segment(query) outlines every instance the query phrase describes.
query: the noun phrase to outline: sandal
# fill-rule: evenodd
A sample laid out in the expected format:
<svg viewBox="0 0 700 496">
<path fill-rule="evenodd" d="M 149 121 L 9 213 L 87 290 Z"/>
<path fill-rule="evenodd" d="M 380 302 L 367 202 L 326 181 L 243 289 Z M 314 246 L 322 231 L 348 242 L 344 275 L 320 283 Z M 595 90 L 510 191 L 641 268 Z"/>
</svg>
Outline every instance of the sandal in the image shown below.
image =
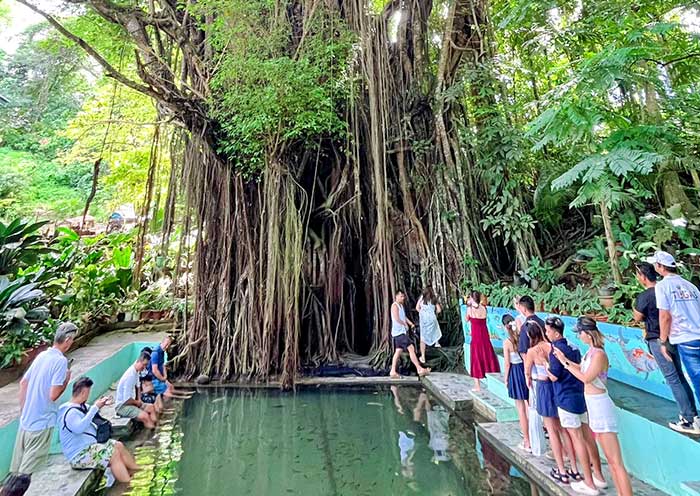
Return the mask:
<svg viewBox="0 0 700 496">
<path fill-rule="evenodd" d="M 578 472 L 574 472 L 574 470 L 569 468 L 566 472 L 566 473 L 571 479 L 577 482 L 581 481 L 583 480 L 583 476 Z"/>
<path fill-rule="evenodd" d="M 550 476 L 556 481 L 564 485 L 568 485 L 570 483 L 569 476 L 566 474 L 561 474 L 557 467 L 553 467 L 550 472 Z"/>
</svg>

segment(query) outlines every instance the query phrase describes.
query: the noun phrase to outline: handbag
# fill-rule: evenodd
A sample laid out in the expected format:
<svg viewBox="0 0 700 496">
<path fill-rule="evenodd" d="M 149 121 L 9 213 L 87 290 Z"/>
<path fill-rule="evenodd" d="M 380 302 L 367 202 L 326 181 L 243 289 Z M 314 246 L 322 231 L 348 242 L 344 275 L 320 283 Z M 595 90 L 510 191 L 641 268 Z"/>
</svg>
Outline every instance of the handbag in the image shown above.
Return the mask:
<svg viewBox="0 0 700 496">
<path fill-rule="evenodd" d="M 112 436 L 113 431 L 111 422 L 104 418 L 97 412 L 93 418 L 92 423 L 95 427 L 96 431 L 95 434 L 85 433 L 95 438 L 97 443 L 103 444 L 107 442 Z M 88 410 L 86 405 L 83 404 L 79 407 L 72 407 L 65 411 L 63 422 L 63 428 L 72 433 L 72 431 L 67 426 L 66 421 L 67 413 L 71 410 L 75 409 L 87 415 Z"/>
</svg>

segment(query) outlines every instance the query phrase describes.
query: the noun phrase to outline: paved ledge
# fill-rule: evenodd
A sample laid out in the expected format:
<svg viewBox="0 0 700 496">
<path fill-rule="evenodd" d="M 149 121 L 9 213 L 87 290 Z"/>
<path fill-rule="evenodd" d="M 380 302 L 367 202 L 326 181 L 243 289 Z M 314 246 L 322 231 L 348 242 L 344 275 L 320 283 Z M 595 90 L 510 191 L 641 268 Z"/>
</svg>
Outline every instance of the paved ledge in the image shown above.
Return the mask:
<svg viewBox="0 0 700 496">
<path fill-rule="evenodd" d="M 49 495 L 54 496 L 86 496 L 92 493 L 93 488 L 98 484 L 103 472 L 100 470 L 75 470 L 71 468 L 68 462 L 62 454 L 58 454 L 49 456 L 48 464 L 38 472 L 33 474 L 30 486 L 24 496 L 45 496 Z"/>
<path fill-rule="evenodd" d="M 463 374 L 453 373 L 444 373 L 436 372 L 422 378 L 421 379 L 422 384 L 434 395 L 449 408 L 454 411 L 458 411 L 468 409 L 471 405 L 473 401 L 473 396 L 471 390 L 473 383 L 469 377 Z"/>
<path fill-rule="evenodd" d="M 165 332 L 135 332 L 115 331 L 97 337 L 84 346 L 68 353 L 67 357 L 75 359 L 71 367 L 73 380 L 74 379 L 87 372 L 99 363 L 113 355 L 125 346 L 135 342 L 157 342 L 164 336 Z M 19 417 L 18 393 L 19 389 L 19 380 L 0 388 L 0 429 Z"/>
<path fill-rule="evenodd" d="M 345 376 L 341 377 L 304 377 L 297 379 L 294 386 L 301 387 L 328 386 L 367 386 L 396 385 L 415 386 L 420 385 L 419 377 L 415 376 L 403 376 L 400 378 L 392 378 L 388 376 L 358 377 L 359 376 Z M 219 382 L 215 381 L 204 385 L 189 381 L 179 381 L 174 385 L 184 388 L 223 388 L 227 387 L 244 388 L 278 389 L 282 387 L 281 381 L 273 380 L 266 382 L 248 382 L 244 381 L 236 382 Z"/>
<path fill-rule="evenodd" d="M 573 496 L 578 495 L 569 487 L 558 484 L 549 476 L 549 472 L 554 462 L 544 456 L 537 457 L 514 448 L 522 440 L 517 422 L 502 422 L 498 423 L 477 423 L 477 435 L 482 436 L 490 444 L 499 451 L 499 453 L 524 473 L 548 494 L 556 496 Z M 633 492 L 634 496 L 658 496 L 668 494 L 632 477 Z M 603 494 L 614 494 L 614 489 L 608 466 L 604 462 L 603 471 L 610 486 Z"/>
</svg>

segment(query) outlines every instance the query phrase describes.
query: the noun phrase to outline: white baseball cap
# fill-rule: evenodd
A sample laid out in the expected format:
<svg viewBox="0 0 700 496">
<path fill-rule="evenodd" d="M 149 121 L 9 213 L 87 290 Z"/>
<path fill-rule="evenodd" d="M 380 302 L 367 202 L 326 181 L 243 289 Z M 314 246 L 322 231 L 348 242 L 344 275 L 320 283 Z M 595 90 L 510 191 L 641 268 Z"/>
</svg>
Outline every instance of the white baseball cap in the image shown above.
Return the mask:
<svg viewBox="0 0 700 496">
<path fill-rule="evenodd" d="M 657 251 L 653 256 L 647 257 L 646 262 L 653 264 L 659 264 L 666 267 L 676 267 L 676 262 L 674 258 L 670 253 L 663 251 Z"/>
</svg>

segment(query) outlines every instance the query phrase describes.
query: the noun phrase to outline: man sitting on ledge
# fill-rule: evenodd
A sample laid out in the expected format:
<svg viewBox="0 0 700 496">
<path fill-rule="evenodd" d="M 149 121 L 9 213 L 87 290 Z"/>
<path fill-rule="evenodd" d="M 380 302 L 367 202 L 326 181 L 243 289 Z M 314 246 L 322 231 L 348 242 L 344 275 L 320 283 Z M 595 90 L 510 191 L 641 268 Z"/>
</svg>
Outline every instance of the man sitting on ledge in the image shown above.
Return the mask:
<svg viewBox="0 0 700 496">
<path fill-rule="evenodd" d="M 139 385 L 139 373 L 145 369 L 149 363 L 150 357 L 147 352 L 142 352 L 137 359 L 123 374 L 118 384 L 116 395 L 116 412 L 119 417 L 135 419 L 143 423 L 146 428 L 151 429 L 155 427 L 157 420 L 157 416 L 154 404 L 146 404 L 142 400 L 137 398 L 137 388 Z"/>
<path fill-rule="evenodd" d="M 97 429 L 93 420 L 98 411 L 109 402 L 110 397 L 103 397 L 98 400 L 88 409 L 87 403 L 93 382 L 89 377 L 81 377 L 74 383 L 71 400 L 60 407 L 59 412 L 60 443 L 64 454 L 74 469 L 111 469 L 111 473 L 107 472 L 107 485 L 112 486 L 115 477 L 119 482 L 129 482 L 131 478 L 131 473 L 139 469 L 133 457 L 122 443 L 109 438 L 105 443 L 97 443 Z"/>
</svg>

